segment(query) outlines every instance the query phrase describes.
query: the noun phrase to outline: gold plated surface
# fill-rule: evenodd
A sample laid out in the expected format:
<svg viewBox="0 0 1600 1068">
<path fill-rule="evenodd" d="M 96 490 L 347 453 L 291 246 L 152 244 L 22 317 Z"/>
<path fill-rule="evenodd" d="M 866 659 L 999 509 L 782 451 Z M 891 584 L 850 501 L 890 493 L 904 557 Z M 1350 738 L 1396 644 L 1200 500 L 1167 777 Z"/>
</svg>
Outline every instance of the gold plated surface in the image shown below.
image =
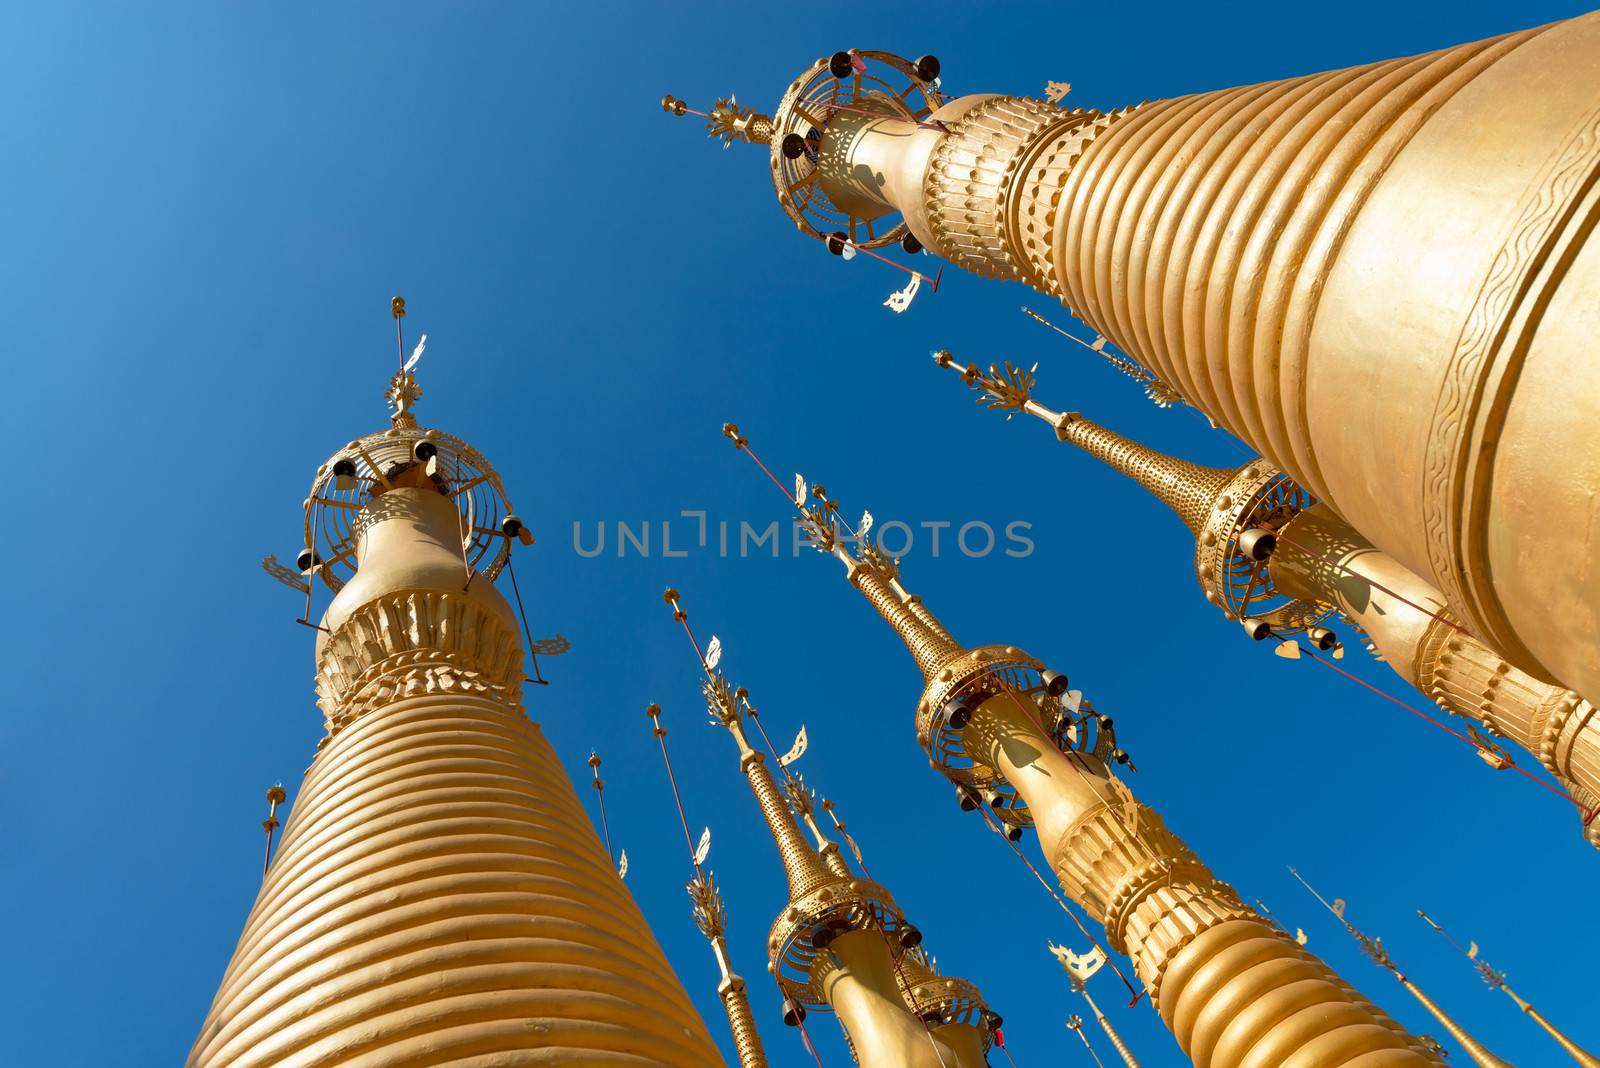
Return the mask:
<svg viewBox="0 0 1600 1068">
<path fill-rule="evenodd" d="M 1600 312 L 1600 13 L 1416 56 L 1097 113 L 1021 98 L 977 94 L 948 101 L 914 129 L 888 118 L 851 125 L 847 152 L 817 161 L 824 178 L 870 172 L 881 212 L 898 211 L 921 246 L 985 276 L 1022 281 L 1061 299 L 1078 317 L 1150 369 L 1171 390 L 1249 444 L 1378 547 L 1437 590 L 1469 631 L 1531 676 L 1600 700 L 1600 567 L 1600 379 L 1592 356 Z"/>
<path fill-rule="evenodd" d="M 1078 747 L 1044 698 L 1058 697 L 1062 689 L 1033 668 L 1038 663 L 1014 647 L 963 648 L 932 625 L 925 605 L 915 615 L 894 592 L 883 563 L 846 552 L 834 531 L 836 502 L 810 507 L 796 500 L 814 548 L 841 561 L 854 584 L 903 640 L 924 676 L 925 694 L 919 708 L 919 734 L 933 738 L 932 726 L 959 731 L 966 756 L 1016 793 L 1038 831 L 1040 844 L 1067 895 L 1104 927 L 1111 947 L 1128 955 L 1162 1017 L 1187 1055 L 1210 1068 L 1243 1068 L 1266 1064 L 1325 1067 L 1439 1064 L 1441 1060 L 1273 924 L 1254 913 L 1111 772 L 1105 749 Z M 742 451 L 750 446 L 730 423 L 723 431 Z"/>
<path fill-rule="evenodd" d="M 551 745 L 521 707 L 522 652 L 514 614 L 483 571 L 472 575 L 473 550 L 452 457 L 475 457 L 463 442 L 396 424 L 402 434 L 365 437 L 340 456 L 372 456 L 345 532 L 355 571 L 328 609 L 319 639 L 318 689 L 329 732 L 302 783 L 257 899 L 187 1062 L 192 1066 L 651 1065 L 698 1068 L 718 1062 L 715 1047 L 598 839 Z M 404 442 L 440 442 L 434 470 Z M 330 463 L 318 477 L 319 490 L 336 478 Z"/>
<path fill-rule="evenodd" d="M 1531 676 L 1480 641 L 1451 616 L 1442 594 L 1366 540 L 1332 511 L 1258 457 L 1232 471 L 1200 466 L 1155 451 L 1072 412 L 1057 412 L 1033 398 L 1034 376 L 1011 367 L 959 365 L 947 351 L 936 354 L 938 365 L 957 371 L 985 406 L 1002 412 L 1030 414 L 1054 428 L 1057 436 L 1131 478 L 1174 511 L 1196 537 L 1195 569 L 1203 593 L 1230 618 L 1247 622 L 1258 636 L 1309 633 L 1337 611 L 1399 675 L 1448 712 L 1474 720 L 1490 736 L 1507 738 L 1524 749 L 1555 777 L 1576 803 L 1587 841 L 1600 847 L 1600 717 L 1592 704 L 1573 692 Z M 1247 552 L 1247 538 L 1264 534 L 1272 539 Z M 1479 754 L 1495 757 L 1492 743 L 1482 742 Z"/>
</svg>

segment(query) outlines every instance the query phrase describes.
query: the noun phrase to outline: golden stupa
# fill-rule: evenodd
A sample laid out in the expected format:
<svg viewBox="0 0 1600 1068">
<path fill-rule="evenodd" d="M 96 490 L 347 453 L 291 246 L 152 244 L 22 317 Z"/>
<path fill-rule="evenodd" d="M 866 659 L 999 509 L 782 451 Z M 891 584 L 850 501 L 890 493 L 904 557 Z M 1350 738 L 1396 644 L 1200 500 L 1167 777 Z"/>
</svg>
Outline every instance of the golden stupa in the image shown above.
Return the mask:
<svg viewBox="0 0 1600 1068">
<path fill-rule="evenodd" d="M 1034 398 L 1034 373 L 1014 366 L 963 367 L 943 351 L 935 358 L 979 392 L 980 403 L 999 412 L 1030 414 L 1050 426 L 1057 436 L 1136 482 L 1175 512 L 1195 538 L 1194 572 L 1204 596 L 1255 639 L 1305 637 L 1314 648 L 1338 650 L 1337 636 L 1328 624 L 1335 613 L 1367 637 L 1373 650 L 1401 676 L 1441 707 L 1475 722 L 1484 732 L 1471 735 L 1480 755 L 1493 766 L 1506 767 L 1510 756 L 1489 738 L 1506 738 L 1537 759 L 1575 801 L 1588 842 L 1600 845 L 1600 717 L 1592 704 L 1571 691 L 1528 675 L 1467 631 L 1451 614 L 1440 593 L 1367 540 L 1283 473 L 1258 456 L 1233 469 L 1206 467 L 1160 453 L 1071 411 L 1055 411 Z"/>
<path fill-rule="evenodd" d="M 1268 920 L 1249 908 L 1112 770 L 1128 756 L 1116 745 L 1109 720 L 1086 702 L 1070 703 L 1067 676 L 1012 645 L 963 646 L 921 600 L 902 585 L 897 563 L 859 534 L 846 549 L 848 530 L 823 486 L 812 486 L 815 502 L 791 498 L 813 547 L 841 563 L 847 578 L 906 645 L 925 683 L 915 716 L 916 735 L 933 768 L 951 780 L 967 809 L 985 805 L 1014 829 L 1035 829 L 1041 850 L 1066 894 L 1104 927 L 1108 946 L 1129 956 L 1158 1013 L 1187 1055 L 1205 1068 L 1251 1068 L 1266 1064 L 1312 1068 L 1441 1064 L 1439 1057 Z M 755 456 L 736 425 L 723 429 L 738 449 Z"/>
<path fill-rule="evenodd" d="M 280 844 L 187 1063 L 195 1068 L 266 1065 L 653 1065 L 698 1068 L 718 1062 L 714 1044 L 599 841 L 552 747 L 523 710 L 524 654 L 517 614 L 494 585 L 515 543 L 527 538 L 495 470 L 466 441 L 417 425 L 411 407 L 420 395 L 414 371 L 402 369 L 391 384 L 392 426 L 351 441 L 318 469 L 306 504 L 303 570 L 337 590 L 317 629 L 317 691 L 328 731 L 299 789 Z"/>
<path fill-rule="evenodd" d="M 1102 111 L 1007 95 L 941 96 L 936 61 L 862 50 L 820 59 L 791 84 L 770 117 L 723 101 L 709 115 L 712 135 L 768 146 L 777 199 L 799 228 L 838 253 L 905 242 L 988 278 L 1020 281 L 1062 301 L 1082 320 L 1152 371 L 1160 386 L 1241 438 L 1367 541 L 1438 592 L 1454 620 L 1511 667 L 1593 702 L 1600 697 L 1600 567 L 1594 566 L 1600 530 L 1600 375 L 1594 374 L 1593 338 L 1600 333 L 1600 241 L 1591 240 L 1600 211 L 1600 11 L 1577 18 L 1418 56 Z M 681 115 L 687 106 L 668 96 L 663 107 Z"/>
<path fill-rule="evenodd" d="M 970 981 L 938 973 L 925 949 L 921 931 L 911 923 L 885 887 L 850 866 L 838 845 L 819 825 L 815 795 L 774 755 L 782 785 L 745 728 L 758 716 L 743 687 L 734 687 L 713 661 L 702 660 L 704 701 L 712 720 L 726 728 L 738 752 L 738 762 L 775 844 L 788 882 L 788 903 L 772 925 L 767 944 L 770 971 L 784 994 L 784 1022 L 801 1028 L 809 1010 L 824 1008 L 836 1013 L 852 1056 L 862 1068 L 984 1068 L 1001 1022 Z M 687 627 L 687 614 L 675 589 L 665 595 L 676 619 Z M 659 706 L 649 708 L 660 735 Z M 741 1026 L 730 1011 L 730 1021 L 737 1037 Z"/>
</svg>

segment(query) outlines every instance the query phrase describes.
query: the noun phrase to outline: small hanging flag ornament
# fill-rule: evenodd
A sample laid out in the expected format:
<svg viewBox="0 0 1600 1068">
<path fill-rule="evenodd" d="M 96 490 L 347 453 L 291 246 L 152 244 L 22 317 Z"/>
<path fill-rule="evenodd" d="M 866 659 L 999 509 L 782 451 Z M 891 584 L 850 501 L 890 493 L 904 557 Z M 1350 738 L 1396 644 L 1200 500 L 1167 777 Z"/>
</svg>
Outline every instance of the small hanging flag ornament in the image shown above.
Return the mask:
<svg viewBox="0 0 1600 1068">
<path fill-rule="evenodd" d="M 861 74 L 865 72 L 866 68 L 866 62 L 857 49 L 851 49 L 848 53 L 853 71 L 857 74 Z"/>
<path fill-rule="evenodd" d="M 856 255 L 856 247 L 851 243 L 846 242 L 843 246 L 840 253 L 842 259 L 846 261 L 852 260 Z"/>
<path fill-rule="evenodd" d="M 903 313 L 909 306 L 920 288 L 923 277 L 919 274 L 913 274 L 904 289 L 896 291 L 890 294 L 884 305 L 896 313 Z"/>
<path fill-rule="evenodd" d="M 1344 919 L 1347 906 L 1346 900 L 1340 898 L 1336 898 L 1333 903 L 1332 910 L 1338 918 Z"/>
<path fill-rule="evenodd" d="M 1045 95 L 1048 102 L 1052 104 L 1059 104 L 1071 90 L 1072 86 L 1069 82 L 1048 81 L 1045 91 Z"/>
<path fill-rule="evenodd" d="M 794 499 L 797 507 L 803 508 L 806 502 L 807 488 L 806 482 L 801 474 L 795 473 L 795 488 Z"/>
<path fill-rule="evenodd" d="M 718 636 L 713 635 L 707 648 L 705 659 L 706 667 L 711 670 L 715 669 L 719 663 L 722 652 L 722 645 Z"/>
<path fill-rule="evenodd" d="M 621 851 L 618 869 L 619 878 L 625 879 L 628 871 L 628 857 L 625 849 Z"/>
<path fill-rule="evenodd" d="M 1331 654 L 1334 659 L 1343 659 L 1345 653 L 1345 649 L 1342 643 L 1335 646 Z"/>
<path fill-rule="evenodd" d="M 1283 641 L 1275 647 L 1275 655 L 1288 659 L 1299 659 L 1301 656 L 1301 648 L 1297 641 Z"/>
<path fill-rule="evenodd" d="M 711 832 L 707 826 L 701 835 L 694 854 L 694 864 L 698 866 L 704 863 L 711 846 Z"/>
<path fill-rule="evenodd" d="M 1480 951 L 1478 944 L 1474 941 L 1469 942 L 1469 949 L 1467 955 L 1469 959 L 1476 960 Z"/>
<path fill-rule="evenodd" d="M 428 335 L 423 334 L 410 357 L 403 366 L 402 370 L 408 372 L 413 370 L 418 363 L 423 354 Z"/>
<path fill-rule="evenodd" d="M 865 867 L 864 860 L 861 849 L 851 835 L 847 832 L 842 832 L 845 840 L 856 860 L 858 866 L 863 868 Z"/>
<path fill-rule="evenodd" d="M 1308 937 L 1302 929 L 1297 927 L 1295 938 L 1298 945 L 1305 946 L 1308 941 Z"/>
<path fill-rule="evenodd" d="M 1108 962 L 1103 949 L 1096 944 L 1087 954 L 1076 954 L 1065 947 L 1047 943 L 1051 952 L 1055 955 L 1067 972 L 1081 981 L 1086 981 Z"/>
<path fill-rule="evenodd" d="M 1107 339 L 1103 336 L 1097 335 L 1093 342 L 1089 346 L 1090 349 L 1097 352 L 1103 352 L 1107 343 Z"/>
<path fill-rule="evenodd" d="M 1069 690 L 1065 697 L 1064 706 L 1066 710 L 1069 714 L 1076 714 L 1079 710 L 1084 696 L 1080 690 Z"/>
<path fill-rule="evenodd" d="M 790 750 L 779 758 L 779 766 L 787 767 L 797 760 L 805 753 L 808 746 L 808 740 L 806 728 L 802 725 Z"/>
<path fill-rule="evenodd" d="M 874 518 L 869 511 L 864 510 L 858 528 L 858 536 L 865 538 L 870 531 L 874 522 Z"/>
</svg>

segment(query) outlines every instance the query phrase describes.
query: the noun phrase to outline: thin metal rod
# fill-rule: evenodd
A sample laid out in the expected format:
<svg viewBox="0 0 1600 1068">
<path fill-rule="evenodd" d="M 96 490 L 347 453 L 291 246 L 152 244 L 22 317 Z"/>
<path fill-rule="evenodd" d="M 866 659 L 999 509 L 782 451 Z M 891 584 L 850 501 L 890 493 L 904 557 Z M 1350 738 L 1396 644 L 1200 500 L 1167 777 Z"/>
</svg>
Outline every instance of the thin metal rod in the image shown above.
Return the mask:
<svg viewBox="0 0 1600 1068">
<path fill-rule="evenodd" d="M 1313 649 L 1305 648 L 1306 654 L 1323 666 L 1333 670 L 1386 700 L 1400 707 L 1467 744 L 1481 753 L 1488 750 L 1468 736 L 1453 729 L 1446 724 L 1386 692 L 1317 654 Z M 1565 791 L 1530 772 L 1514 761 L 1510 761 L 1504 768 L 1514 771 L 1543 788 L 1575 805 L 1589 820 L 1594 816 L 1575 798 Z"/>
<path fill-rule="evenodd" d="M 592 786 L 597 790 L 599 808 L 602 819 L 602 827 L 604 840 L 608 855 L 614 862 L 616 858 L 612 846 L 604 798 L 604 783 L 600 776 L 599 771 L 601 760 L 596 752 L 591 751 L 589 762 L 593 772 Z"/>
<path fill-rule="evenodd" d="M 508 552 L 506 560 L 506 569 L 511 579 L 515 598 L 530 657 L 533 663 L 535 678 L 525 680 L 542 685 L 549 685 L 548 681 L 543 678 L 539 667 L 537 655 L 529 628 L 514 569 L 514 565 L 511 554 Z"/>
<path fill-rule="evenodd" d="M 681 796 L 665 741 L 666 729 L 660 725 L 659 719 L 661 712 L 659 705 L 653 704 L 647 707 L 647 716 L 651 719 L 656 737 L 658 741 L 685 839 L 686 846 L 697 877 L 703 877 L 700 863 L 696 856 L 696 852 L 682 802 Z"/>
</svg>

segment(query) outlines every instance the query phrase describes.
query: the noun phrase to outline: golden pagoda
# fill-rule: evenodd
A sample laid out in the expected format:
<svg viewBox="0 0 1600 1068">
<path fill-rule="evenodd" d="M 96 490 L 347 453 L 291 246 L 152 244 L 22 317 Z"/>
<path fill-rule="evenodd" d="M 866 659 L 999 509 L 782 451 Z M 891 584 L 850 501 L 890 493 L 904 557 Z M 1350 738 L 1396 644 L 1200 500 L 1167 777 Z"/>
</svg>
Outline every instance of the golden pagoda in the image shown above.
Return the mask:
<svg viewBox="0 0 1600 1068">
<path fill-rule="evenodd" d="M 1071 411 L 1057 411 L 1034 399 L 1035 373 L 1010 365 L 961 365 L 946 351 L 934 357 L 979 393 L 979 403 L 1000 413 L 1032 415 L 1052 428 L 1056 436 L 1136 482 L 1176 513 L 1195 538 L 1194 571 L 1205 598 L 1255 639 L 1304 637 L 1315 649 L 1336 649 L 1337 637 L 1327 624 L 1335 612 L 1368 638 L 1374 652 L 1405 680 L 1447 711 L 1472 719 L 1490 736 L 1508 739 L 1534 757 L 1562 785 L 1580 809 L 1586 840 L 1600 848 L 1600 718 L 1594 705 L 1571 691 L 1528 675 L 1481 642 L 1452 615 L 1441 593 L 1367 540 L 1283 472 L 1256 456 L 1234 469 L 1206 467 L 1160 453 Z M 1507 759 L 1503 750 L 1475 731 L 1477 750 L 1498 767 Z"/>
<path fill-rule="evenodd" d="M 1514 1068 L 1510 1064 L 1492 1053 L 1451 1017 L 1411 979 L 1401 970 L 1379 938 L 1369 937 L 1346 918 L 1346 903 L 1342 898 L 1329 903 L 1291 867 L 1291 874 L 1335 917 L 1373 963 L 1390 972 L 1407 992 L 1411 994 L 1430 1015 L 1434 1016 L 1479 1068 Z"/>
<path fill-rule="evenodd" d="M 523 709 L 524 653 L 517 613 L 494 586 L 516 543 L 533 540 L 512 510 L 499 475 L 467 441 L 417 424 L 412 407 L 421 394 L 413 369 L 404 366 L 391 383 L 392 424 L 349 442 L 317 470 L 306 504 L 301 570 L 336 591 L 316 628 L 317 690 L 327 729 L 304 779 L 240 940 L 187 1061 L 192 1067 L 623 1064 L 702 1068 L 719 1060 L 708 1033 L 610 861 L 549 742 Z"/>
<path fill-rule="evenodd" d="M 926 686 L 916 709 L 916 734 L 933 767 L 949 778 L 964 799 L 986 803 L 1011 827 L 1034 827 L 1043 852 L 1066 894 L 1105 927 L 1108 945 L 1130 957 L 1156 1008 L 1186 1054 L 1210 1068 L 1292 1063 L 1328 1068 L 1379 1063 L 1396 1066 L 1441 1063 L 1435 1055 L 1273 924 L 1253 911 L 1111 771 L 1125 756 L 1110 735 L 1108 719 L 1084 704 L 1064 704 L 1068 678 L 1013 645 L 964 646 L 899 579 L 897 564 L 861 536 L 849 552 L 836 507 L 821 487 L 811 487 L 819 503 L 791 499 L 814 547 L 842 563 L 848 579 L 906 644 Z M 746 453 L 750 444 L 732 423 L 723 432 Z"/>
<path fill-rule="evenodd" d="M 752 743 L 744 725 L 758 716 L 744 687 L 734 687 L 719 669 L 715 655 L 700 660 L 704 674 L 703 695 L 712 720 L 726 728 L 738 751 L 739 764 L 776 845 L 788 883 L 788 903 L 773 924 L 767 944 L 770 970 L 784 996 L 784 1022 L 801 1028 L 810 1010 L 831 1009 L 837 1016 L 854 1059 L 863 1068 L 984 1068 L 1001 1022 L 970 981 L 940 974 L 922 946 L 922 932 L 908 921 L 888 889 L 852 867 L 816 819 L 816 799 L 809 789 L 778 760 L 781 786 L 763 751 Z M 664 594 L 678 621 L 689 627 L 677 590 Z M 659 706 L 648 710 L 659 728 Z"/>
<path fill-rule="evenodd" d="M 790 85 L 772 114 L 711 121 L 714 135 L 767 145 L 778 202 L 800 230 L 838 253 L 904 242 L 989 278 L 1018 281 L 1059 299 L 1082 321 L 1143 364 L 1172 393 L 1239 437 L 1376 547 L 1438 591 L 1464 629 L 1529 677 L 1600 701 L 1600 568 L 1593 565 L 1600 506 L 1600 384 L 1592 350 L 1600 321 L 1600 241 L 1594 240 L 1600 186 L 1600 11 L 1568 20 L 1412 57 L 1102 111 L 995 93 L 944 99 L 936 86 L 937 65 L 859 49 L 818 60 Z"/>
</svg>

